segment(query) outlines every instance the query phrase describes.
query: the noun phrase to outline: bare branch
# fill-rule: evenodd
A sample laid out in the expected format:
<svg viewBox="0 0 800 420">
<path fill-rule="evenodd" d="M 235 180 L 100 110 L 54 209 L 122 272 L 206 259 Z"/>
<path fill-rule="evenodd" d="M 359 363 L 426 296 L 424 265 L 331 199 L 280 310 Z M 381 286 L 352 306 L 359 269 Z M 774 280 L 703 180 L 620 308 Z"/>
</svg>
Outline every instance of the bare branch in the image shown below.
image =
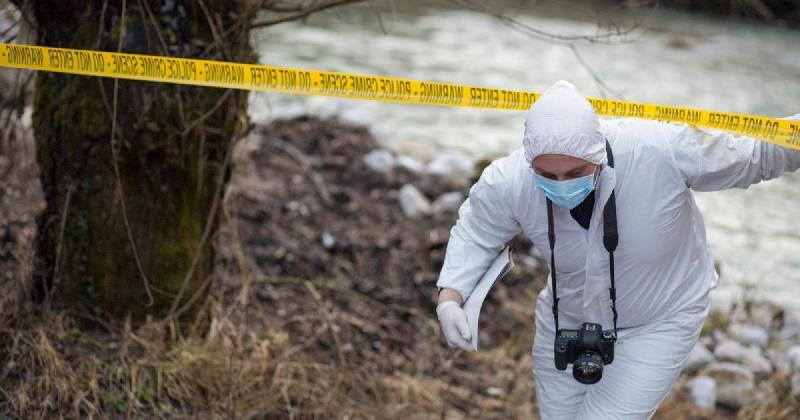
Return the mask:
<svg viewBox="0 0 800 420">
<path fill-rule="evenodd" d="M 604 33 L 593 35 L 566 35 L 553 33 L 539 29 L 496 11 L 479 2 L 472 0 L 446 0 L 449 2 L 466 8 L 473 11 L 491 16 L 497 19 L 513 29 L 518 30 L 536 39 L 562 44 L 571 50 L 580 64 L 584 67 L 593 79 L 602 96 L 607 97 L 609 93 L 618 98 L 623 97 L 609 87 L 585 60 L 576 46 L 576 42 L 582 41 L 590 43 L 604 43 L 609 44 L 631 42 L 638 38 L 637 30 L 641 28 L 643 23 L 649 16 L 643 16 L 638 19 L 630 26 L 625 28 L 621 27 L 615 22 L 611 20 L 606 22 L 607 29 Z M 658 7 L 657 0 L 650 13 Z M 598 29 L 605 27 L 598 23 Z"/>
<path fill-rule="evenodd" d="M 224 92 L 212 107 L 205 113 L 200 117 L 186 125 L 186 126 L 181 134 L 181 137 L 186 137 L 191 131 L 195 127 L 199 124 L 205 121 L 219 109 L 228 98 L 232 94 L 233 90 L 229 89 Z"/>
<path fill-rule="evenodd" d="M 147 16 L 147 20 L 149 20 L 152 27 L 158 39 L 160 46 L 164 55 L 169 55 L 169 50 L 162 31 L 160 26 L 146 1 L 139 0 L 139 10 L 144 12 Z M 146 30 L 145 33 L 149 33 Z"/>
<path fill-rule="evenodd" d="M 366 0 L 332 0 L 330 1 L 313 5 L 289 16 L 254 23 L 250 25 L 250 29 L 255 29 L 274 25 L 280 23 L 302 19 L 307 17 L 314 13 L 322 11 L 327 9 L 344 5 L 358 3 Z M 270 9 L 274 10 L 274 6 Z"/>
<path fill-rule="evenodd" d="M 24 21 L 28 26 L 30 28 L 36 30 L 37 26 L 35 22 L 29 15 L 31 13 L 31 5 L 30 0 L 11 0 L 11 4 L 16 7 L 17 12 L 19 13 L 20 19 Z"/>
<path fill-rule="evenodd" d="M 19 24 L 21 20 L 16 20 L 4 30 L 0 33 L 0 37 L 5 36 L 15 29 Z M 15 37 L 14 33 L 13 35 L 12 33 L 12 37 Z"/>
<path fill-rule="evenodd" d="M 94 45 L 94 49 L 99 49 L 101 44 L 103 29 L 105 26 L 105 21 L 108 3 L 108 0 L 104 0 L 101 10 L 100 17 L 100 22 L 98 26 L 98 32 L 96 40 Z"/>
<path fill-rule="evenodd" d="M 233 56 L 226 42 L 222 35 L 222 24 L 219 22 L 215 22 L 214 18 L 207 7 L 204 0 L 198 0 L 198 4 L 206 18 L 215 44 L 217 45 L 217 49 L 223 56 L 230 60 Z"/>
<path fill-rule="evenodd" d="M 523 23 L 518 20 L 500 13 L 481 3 L 471 0 L 446 0 L 450 3 L 464 7 L 470 10 L 485 14 L 493 17 L 505 24 L 511 27 L 538 39 L 551 42 L 568 43 L 579 41 L 585 41 L 591 43 L 605 43 L 624 42 L 628 41 L 627 36 L 633 33 L 640 28 L 644 18 L 641 19 L 631 26 L 627 28 L 621 28 L 615 25 L 613 29 L 609 24 L 609 30 L 604 33 L 596 35 L 566 35 L 548 32 Z"/>
<path fill-rule="evenodd" d="M 381 16 L 379 11 L 376 8 L 372 0 L 367 0 L 368 4 L 369 4 L 370 8 L 374 13 L 378 22 L 382 32 L 384 35 L 388 35 L 388 33 L 385 27 Z"/>
<path fill-rule="evenodd" d="M 599 76 L 584 59 L 575 45 L 571 44 L 568 46 L 574 54 L 577 59 L 582 66 L 586 69 L 594 80 L 602 97 L 608 97 L 607 93 L 611 93 L 612 97 L 624 100 L 624 97 L 609 87 Z"/>
</svg>

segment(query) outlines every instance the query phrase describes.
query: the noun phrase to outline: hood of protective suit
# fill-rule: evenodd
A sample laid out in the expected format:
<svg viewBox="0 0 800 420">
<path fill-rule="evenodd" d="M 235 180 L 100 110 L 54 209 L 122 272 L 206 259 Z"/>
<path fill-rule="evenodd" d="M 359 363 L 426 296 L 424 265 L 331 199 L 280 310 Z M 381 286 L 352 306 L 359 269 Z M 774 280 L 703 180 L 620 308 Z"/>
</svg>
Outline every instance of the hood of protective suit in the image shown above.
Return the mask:
<svg viewBox="0 0 800 420">
<path fill-rule="evenodd" d="M 579 94 L 571 83 L 561 79 L 544 92 L 540 98 L 532 105 L 526 117 L 523 144 L 526 159 L 529 165 L 534 158 L 543 154 L 560 154 L 585 160 L 595 164 L 606 164 L 605 138 L 601 132 L 598 118 L 591 104 Z"/>
</svg>

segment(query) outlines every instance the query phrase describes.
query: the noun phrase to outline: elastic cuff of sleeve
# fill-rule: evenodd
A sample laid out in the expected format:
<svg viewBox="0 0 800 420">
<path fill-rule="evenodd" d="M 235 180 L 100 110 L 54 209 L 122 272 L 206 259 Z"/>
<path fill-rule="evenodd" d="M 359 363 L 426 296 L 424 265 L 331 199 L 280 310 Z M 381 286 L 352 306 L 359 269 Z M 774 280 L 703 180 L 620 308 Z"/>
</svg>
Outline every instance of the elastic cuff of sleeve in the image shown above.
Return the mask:
<svg viewBox="0 0 800 420">
<path fill-rule="evenodd" d="M 437 285 L 438 289 L 438 292 L 442 292 L 440 291 L 445 288 L 449 288 L 454 290 L 458 292 L 461 297 L 463 302 L 465 302 L 468 297 L 470 293 L 466 292 L 460 288 L 452 286 L 439 286 Z"/>
</svg>

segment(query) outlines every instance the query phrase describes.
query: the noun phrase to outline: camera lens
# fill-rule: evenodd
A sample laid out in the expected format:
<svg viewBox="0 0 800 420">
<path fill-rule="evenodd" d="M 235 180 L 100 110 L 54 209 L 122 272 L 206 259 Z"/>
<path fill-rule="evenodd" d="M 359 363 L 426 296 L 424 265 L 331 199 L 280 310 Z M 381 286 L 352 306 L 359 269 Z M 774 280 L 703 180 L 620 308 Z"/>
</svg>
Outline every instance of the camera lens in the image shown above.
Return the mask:
<svg viewBox="0 0 800 420">
<path fill-rule="evenodd" d="M 599 354 L 592 352 L 583 352 L 575 360 L 573 364 L 573 377 L 579 382 L 585 384 L 593 384 L 599 381 L 602 377 L 603 365 L 603 361 Z"/>
</svg>

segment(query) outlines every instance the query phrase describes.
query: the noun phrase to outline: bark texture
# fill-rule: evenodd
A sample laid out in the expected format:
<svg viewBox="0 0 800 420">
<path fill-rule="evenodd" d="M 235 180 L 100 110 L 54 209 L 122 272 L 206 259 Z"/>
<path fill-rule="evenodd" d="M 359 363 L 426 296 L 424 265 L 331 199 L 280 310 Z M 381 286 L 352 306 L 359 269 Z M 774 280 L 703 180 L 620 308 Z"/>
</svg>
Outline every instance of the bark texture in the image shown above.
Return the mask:
<svg viewBox="0 0 800 420">
<path fill-rule="evenodd" d="M 46 72 L 37 75 L 33 120 L 40 169 L 47 208 L 39 218 L 38 256 L 35 271 L 38 298 L 76 304 L 99 313 L 126 314 L 163 313 L 172 306 L 185 278 L 189 279 L 181 298 L 182 302 L 192 295 L 211 274 L 212 234 L 216 229 L 219 211 L 211 212 L 219 179 L 227 182 L 228 174 L 221 174 L 229 145 L 246 127 L 246 92 L 120 80 L 116 104 L 116 152 L 118 171 L 114 168 L 111 131 L 114 106 L 114 80 Z M 138 0 L 50 1 L 38 0 L 30 4 L 38 26 L 38 45 L 57 47 L 116 51 L 122 34 L 121 52 L 236 61 L 251 60 L 247 25 L 242 23 L 243 1 L 158 1 Z M 155 302 L 149 306 L 151 293 Z"/>
</svg>

